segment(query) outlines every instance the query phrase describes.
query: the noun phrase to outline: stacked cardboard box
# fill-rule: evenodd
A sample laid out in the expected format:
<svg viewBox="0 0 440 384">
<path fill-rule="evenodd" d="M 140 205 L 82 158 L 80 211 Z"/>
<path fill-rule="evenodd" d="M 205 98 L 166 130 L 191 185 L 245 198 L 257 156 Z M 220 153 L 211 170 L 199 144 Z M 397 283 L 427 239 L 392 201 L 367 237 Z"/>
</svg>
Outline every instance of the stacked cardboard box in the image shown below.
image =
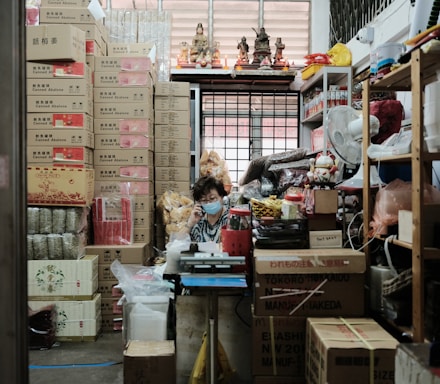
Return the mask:
<svg viewBox="0 0 440 384">
<path fill-rule="evenodd" d="M 158 82 L 155 91 L 155 160 L 156 170 L 155 187 L 156 195 L 159 196 L 165 192 L 171 190 L 178 192 L 185 192 L 190 190 L 190 147 L 191 139 L 190 116 L 190 88 L 189 83 L 181 82 L 176 83 L 172 82 Z"/>
<path fill-rule="evenodd" d="M 70 260 L 28 260 L 28 305 L 31 310 L 37 311 L 50 305 L 55 306 L 56 331 L 55 335 L 56 339 L 66 341 L 94 341 L 101 331 L 101 295 L 97 293 L 98 283 L 98 255 L 89 255 L 80 259 Z"/>
<path fill-rule="evenodd" d="M 102 19 L 96 20 L 89 8 L 90 0 L 41 0 L 39 16 L 40 20 L 40 24 L 68 24 L 73 25 L 85 32 L 86 43 L 85 44 L 85 51 L 87 55 L 96 56 L 106 55 L 107 51 L 107 31 L 103 23 Z"/>
<path fill-rule="evenodd" d="M 102 297 L 101 301 L 102 323 L 103 331 L 122 331 L 123 319 L 123 305 L 119 302 L 123 292 L 118 286 L 119 282 L 118 278 L 113 274 L 111 267 L 112 263 L 116 260 L 120 262 L 122 266 L 129 264 L 140 265 L 144 265 L 147 263 L 148 251 L 148 243 L 133 243 L 135 244 L 121 246 L 113 245 L 91 245 L 87 246 L 85 251 L 87 255 L 98 255 L 98 291 Z"/>
<path fill-rule="evenodd" d="M 395 381 L 395 358 L 398 341 L 388 333 L 372 319 L 366 318 L 308 318 L 307 323 L 306 360 L 306 382 L 320 384 L 346 382 L 348 377 L 351 383 L 367 384 L 372 383 L 391 384 L 395 382 L 401 383 L 403 381 Z"/>
<path fill-rule="evenodd" d="M 113 54 L 113 56 L 96 57 L 95 64 L 94 112 L 95 116 L 95 148 L 94 157 L 96 180 L 95 187 L 96 195 L 123 194 L 131 196 L 133 203 L 133 242 L 149 243 L 153 241 L 154 227 L 153 223 L 154 201 L 154 122 L 153 101 L 155 70 L 154 62 L 150 58 L 143 55 L 125 54 Z"/>
<path fill-rule="evenodd" d="M 189 193 L 191 180 L 191 138 L 190 115 L 190 84 L 185 82 L 162 82 L 157 83 L 155 91 L 155 193 L 158 200 L 165 192 Z M 162 218 L 162 214 L 157 210 L 156 215 L 156 246 L 161 249 L 165 249 L 168 238 Z"/>
<path fill-rule="evenodd" d="M 292 249 L 284 250 L 254 249 L 254 307 L 252 329 L 253 347 L 252 371 L 254 382 L 271 383 L 284 383 L 279 378 L 288 378 L 293 382 L 304 383 L 305 377 L 306 321 L 308 317 L 349 316 L 364 316 L 364 289 L 366 262 L 364 253 L 345 249 Z"/>
</svg>

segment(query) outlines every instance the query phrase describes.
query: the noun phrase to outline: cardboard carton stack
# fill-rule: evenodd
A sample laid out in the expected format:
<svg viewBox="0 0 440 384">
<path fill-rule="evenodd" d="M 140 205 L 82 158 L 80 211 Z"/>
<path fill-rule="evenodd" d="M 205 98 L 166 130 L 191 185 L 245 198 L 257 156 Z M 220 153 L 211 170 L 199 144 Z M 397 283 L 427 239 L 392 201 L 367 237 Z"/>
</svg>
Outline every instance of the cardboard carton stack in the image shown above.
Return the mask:
<svg viewBox="0 0 440 384">
<path fill-rule="evenodd" d="M 45 306 L 54 306 L 56 315 L 56 338 L 62 340 L 94 340 L 101 330 L 101 296 L 98 292 L 98 257 L 94 255 L 85 256 L 85 248 L 90 238 L 89 215 L 94 195 L 93 151 L 94 147 L 93 118 L 93 72 L 86 62 L 87 46 L 92 45 L 95 54 L 101 54 L 97 44 L 104 46 L 104 27 L 101 21 L 94 20 L 87 8 L 89 1 L 77 0 L 42 0 L 39 12 L 40 25 L 28 26 L 26 30 L 27 88 L 28 172 L 28 292 L 30 309 L 36 311 Z"/>
<path fill-rule="evenodd" d="M 144 265 L 148 256 L 148 245 L 145 243 L 133 243 L 135 244 L 121 246 L 115 245 L 88 245 L 85 251 L 87 255 L 98 255 L 98 291 L 101 295 L 102 324 L 103 331 L 122 331 L 123 319 L 123 306 L 120 300 L 123 293 L 118 286 L 119 282 L 117 278 L 113 273 L 111 269 L 111 265 L 116 259 L 123 265 L 129 264 Z"/>
<path fill-rule="evenodd" d="M 252 373 L 256 382 L 266 383 L 284 383 L 287 379 L 300 383 L 305 382 L 306 341 L 307 337 L 306 328 L 307 318 L 336 316 L 359 317 L 364 315 L 364 290 L 366 262 L 364 253 L 340 248 L 338 249 L 272 249 L 254 249 L 254 299 L 252 332 L 253 344 Z"/>
<path fill-rule="evenodd" d="M 95 63 L 94 113 L 95 117 L 95 147 L 94 158 L 96 178 L 95 189 L 96 196 L 121 195 L 131 196 L 133 213 L 133 242 L 152 244 L 154 229 L 153 222 L 154 200 L 154 125 L 153 100 L 155 69 L 154 63 L 148 56 L 143 55 L 124 54 L 96 58 Z"/>
<path fill-rule="evenodd" d="M 161 81 L 157 83 L 155 91 L 155 193 L 158 198 L 166 192 L 173 191 L 179 193 L 186 193 L 190 191 L 191 177 L 191 137 L 190 114 L 190 84 L 185 82 L 169 82 Z M 160 213 L 157 211 L 157 219 L 156 237 L 157 247 L 164 250 L 167 239 L 164 226 L 159 224 L 162 222 Z"/>
<path fill-rule="evenodd" d="M 189 83 L 181 82 L 158 82 L 155 91 L 155 150 L 156 180 L 155 187 L 156 195 L 160 195 L 169 190 L 180 192 L 184 192 L 190 190 L 190 153 L 191 149 L 190 106 L 190 87 Z"/>
</svg>

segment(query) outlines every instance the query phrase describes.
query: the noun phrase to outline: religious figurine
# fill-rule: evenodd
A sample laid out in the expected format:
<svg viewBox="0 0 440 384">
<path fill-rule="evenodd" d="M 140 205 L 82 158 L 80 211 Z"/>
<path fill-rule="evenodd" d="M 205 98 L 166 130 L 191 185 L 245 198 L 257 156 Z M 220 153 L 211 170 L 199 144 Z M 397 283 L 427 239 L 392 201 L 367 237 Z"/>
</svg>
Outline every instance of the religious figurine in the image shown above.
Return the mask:
<svg viewBox="0 0 440 384">
<path fill-rule="evenodd" d="M 208 47 L 208 41 L 206 35 L 204 35 L 204 31 L 202 23 L 198 23 L 196 30 L 196 34 L 193 38 L 190 53 L 190 61 L 193 63 L 200 61 L 204 58 L 206 51 Z"/>
<path fill-rule="evenodd" d="M 188 64 L 189 48 L 188 43 L 184 41 L 180 43 L 180 53 L 178 57 L 178 65 L 183 64 Z"/>
<path fill-rule="evenodd" d="M 220 43 L 219 41 L 215 41 L 214 43 L 214 47 L 212 55 L 212 64 L 215 66 L 219 66 L 221 61 L 220 58 Z"/>
<path fill-rule="evenodd" d="M 285 45 L 280 37 L 278 37 L 275 44 L 276 50 L 274 57 L 274 64 L 278 64 L 283 63 L 283 65 L 285 61 L 283 57 L 283 51 L 285 47 Z"/>
<path fill-rule="evenodd" d="M 270 57 L 271 55 L 270 45 L 269 40 L 270 36 L 266 32 L 264 27 L 261 27 L 259 31 L 258 31 L 253 28 L 256 34 L 254 55 L 253 53 L 254 58 L 252 64 L 260 66 L 260 64 L 266 57 Z"/>
<path fill-rule="evenodd" d="M 246 38 L 244 35 L 239 43 L 238 42 L 237 49 L 239 49 L 239 53 L 237 63 L 237 65 L 246 64 L 250 63 L 249 62 L 248 51 L 249 53 L 249 46 L 247 43 Z"/>
<path fill-rule="evenodd" d="M 269 41 L 270 36 L 268 35 L 267 34 L 264 27 L 261 27 L 258 33 L 254 28 L 252 29 L 256 32 L 255 47 L 256 50 L 270 50 Z"/>
</svg>

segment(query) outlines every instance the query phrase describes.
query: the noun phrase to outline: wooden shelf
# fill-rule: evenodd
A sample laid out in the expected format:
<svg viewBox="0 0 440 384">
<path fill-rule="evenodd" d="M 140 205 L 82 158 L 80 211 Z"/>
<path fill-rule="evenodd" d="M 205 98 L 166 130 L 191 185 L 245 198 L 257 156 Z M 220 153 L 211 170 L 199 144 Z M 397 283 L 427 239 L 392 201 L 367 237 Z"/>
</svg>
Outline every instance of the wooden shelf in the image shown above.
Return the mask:
<svg viewBox="0 0 440 384">
<path fill-rule="evenodd" d="M 371 84 L 369 79 L 364 81 L 362 98 L 363 102 L 363 117 L 364 121 L 362 150 L 364 155 L 364 162 L 363 179 L 368 181 L 363 191 L 364 227 L 364 238 L 368 239 L 368 232 L 373 210 L 373 193 L 368 183 L 370 179 L 370 165 L 379 162 L 401 163 L 411 164 L 411 178 L 413 186 L 411 194 L 412 212 L 412 243 L 391 239 L 390 243 L 411 251 L 412 289 L 412 342 L 425 342 L 425 290 L 425 260 L 440 260 L 440 249 L 424 247 L 423 225 L 425 221 L 424 199 L 425 183 L 432 183 L 432 162 L 440 160 L 440 153 L 428 153 L 424 151 L 423 118 L 424 86 L 437 80 L 437 72 L 440 68 L 440 53 L 423 53 L 420 49 L 412 52 L 410 61 Z M 369 159 L 367 153 L 370 136 L 369 116 L 370 112 L 370 94 L 376 91 L 405 91 L 411 93 L 411 102 L 412 116 L 411 120 L 412 134 L 411 153 L 379 159 Z M 368 260 L 370 260 L 369 247 L 367 243 L 365 250 Z M 386 240 L 378 236 L 382 240 Z"/>
</svg>

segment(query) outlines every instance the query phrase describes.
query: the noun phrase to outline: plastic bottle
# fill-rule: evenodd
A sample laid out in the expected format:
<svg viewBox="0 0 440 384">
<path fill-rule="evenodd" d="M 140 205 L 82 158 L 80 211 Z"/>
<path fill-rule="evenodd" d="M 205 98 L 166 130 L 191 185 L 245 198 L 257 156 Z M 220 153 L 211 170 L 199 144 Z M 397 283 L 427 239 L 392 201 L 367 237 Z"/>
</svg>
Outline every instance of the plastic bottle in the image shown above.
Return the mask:
<svg viewBox="0 0 440 384">
<path fill-rule="evenodd" d="M 288 220 L 294 219 L 298 218 L 300 211 L 300 205 L 303 199 L 303 196 L 298 194 L 292 195 L 286 194 L 288 195 L 285 195 L 282 203 L 281 212 L 281 219 Z"/>
</svg>

